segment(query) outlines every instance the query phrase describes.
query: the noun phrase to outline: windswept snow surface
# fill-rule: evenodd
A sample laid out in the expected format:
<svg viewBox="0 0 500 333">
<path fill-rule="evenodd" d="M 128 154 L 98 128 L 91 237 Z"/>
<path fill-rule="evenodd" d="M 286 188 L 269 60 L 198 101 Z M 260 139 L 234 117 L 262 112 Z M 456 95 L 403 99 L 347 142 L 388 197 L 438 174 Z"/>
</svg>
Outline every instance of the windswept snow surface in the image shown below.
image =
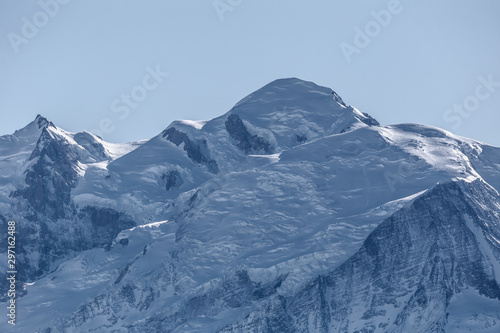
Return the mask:
<svg viewBox="0 0 500 333">
<path fill-rule="evenodd" d="M 471 224 L 466 232 L 476 238 L 485 267 L 489 267 L 498 287 L 499 243 L 497 191 L 500 187 L 500 149 L 457 136 L 438 128 L 415 124 L 381 125 L 369 115 L 347 105 L 333 90 L 293 78 L 274 81 L 243 99 L 224 115 L 208 121 L 176 121 L 150 140 L 127 144 L 110 144 L 89 133 L 68 133 L 41 117 L 11 136 L 0 136 L 0 219 L 16 219 L 30 243 L 24 250 L 28 269 L 24 273 L 25 293 L 19 300 L 19 325 L 15 327 L 0 325 L 1 331 L 80 332 L 88 331 L 139 332 L 258 332 L 264 322 L 281 331 L 322 332 L 322 325 L 290 323 L 274 327 L 273 321 L 291 314 L 294 299 L 300 295 L 314 299 L 316 293 L 306 288 L 319 277 L 336 272 L 359 251 L 381 223 L 409 209 L 416 215 L 414 203 L 425 201 L 439 184 L 458 183 L 480 184 L 480 190 L 456 194 L 453 185 L 446 194 L 467 203 L 487 225 Z M 473 285 L 454 294 L 450 301 L 448 322 L 438 322 L 447 332 L 474 327 L 496 329 L 494 306 L 500 302 L 481 295 Z M 386 304 L 375 309 L 388 315 L 368 320 L 373 315 L 360 312 L 366 303 L 349 303 L 349 328 L 362 330 L 369 321 L 398 332 L 398 324 L 391 321 L 400 313 Z M 479 326 L 475 310 L 464 314 L 463 306 L 468 298 L 484 306 L 491 324 Z M 406 293 L 393 299 L 400 306 L 413 302 Z M 376 303 L 381 291 L 369 290 L 366 298 Z M 392 242 L 407 239 L 405 234 L 390 234 Z M 314 308 L 310 318 L 331 318 L 319 313 Z M 360 277 L 346 274 L 343 278 L 355 280 Z M 66 201 L 58 206 L 57 194 Z M 43 198 L 30 194 L 44 192 Z"/>
</svg>

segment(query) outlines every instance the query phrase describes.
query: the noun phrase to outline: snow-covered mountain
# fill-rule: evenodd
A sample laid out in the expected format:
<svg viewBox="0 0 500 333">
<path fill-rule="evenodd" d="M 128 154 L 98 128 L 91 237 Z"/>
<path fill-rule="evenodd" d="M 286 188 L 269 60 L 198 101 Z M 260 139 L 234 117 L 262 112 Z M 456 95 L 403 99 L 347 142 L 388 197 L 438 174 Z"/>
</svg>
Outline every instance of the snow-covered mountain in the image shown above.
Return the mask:
<svg viewBox="0 0 500 333">
<path fill-rule="evenodd" d="M 41 116 L 12 135 L 0 137 L 0 223 L 5 230 L 8 220 L 16 220 L 18 227 L 18 279 L 26 284 L 19 291 L 19 321 L 15 327 L 1 322 L 2 332 L 434 332 L 499 331 L 500 318 L 500 149 L 432 127 L 414 124 L 380 125 L 374 118 L 346 104 L 333 90 L 297 79 L 281 79 L 273 82 L 244 98 L 223 116 L 207 121 L 176 121 L 151 140 L 125 144 L 111 144 L 87 132 L 68 133 Z M 6 253 L 1 252 L 1 271 L 6 272 Z M 7 281 L 1 281 L 0 288 L 7 291 Z M 2 252 L 6 247 L 6 239 L 0 241 Z"/>
<path fill-rule="evenodd" d="M 437 185 L 420 196 L 385 220 L 368 236 L 359 250 L 339 267 L 314 279 L 301 289 L 294 297 L 287 300 L 277 294 L 242 320 L 225 328 L 220 332 L 309 332 L 364 332 L 370 331 L 393 332 L 439 332 L 448 331 L 497 332 L 500 295 L 499 278 L 500 200 L 499 193 L 480 179 L 470 180 L 461 179 Z"/>
</svg>

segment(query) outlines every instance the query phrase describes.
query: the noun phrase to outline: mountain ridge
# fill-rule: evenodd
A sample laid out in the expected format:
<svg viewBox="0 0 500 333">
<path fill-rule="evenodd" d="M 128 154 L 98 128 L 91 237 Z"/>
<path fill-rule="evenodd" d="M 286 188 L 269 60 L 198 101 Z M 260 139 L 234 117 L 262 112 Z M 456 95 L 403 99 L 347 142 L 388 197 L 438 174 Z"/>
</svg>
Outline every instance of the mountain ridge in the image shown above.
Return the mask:
<svg viewBox="0 0 500 333">
<path fill-rule="evenodd" d="M 448 259 L 438 259 L 444 250 L 436 248 L 436 243 L 427 246 L 428 252 L 422 251 L 417 241 L 419 232 L 411 232 L 412 224 L 405 224 L 404 228 L 409 228 L 403 233 L 390 231 L 386 229 L 402 228 L 396 224 L 401 219 L 409 218 L 408 212 L 400 210 L 379 225 L 367 238 L 358 252 L 338 268 L 327 275 L 318 277 L 307 286 L 279 312 L 283 317 L 277 320 L 267 321 L 275 324 L 267 326 L 260 316 L 249 316 L 239 326 L 233 325 L 219 332 L 240 332 L 252 329 L 258 331 L 316 332 L 343 331 L 404 332 L 410 330 L 414 332 L 441 332 L 446 325 L 445 310 L 454 294 L 468 287 L 475 287 L 479 294 L 500 301 L 500 288 L 498 270 L 493 274 L 492 266 L 498 265 L 500 255 L 500 243 L 489 243 L 495 251 L 494 260 L 489 262 L 489 268 L 465 267 L 458 261 L 455 265 Z M 474 257 L 467 261 L 467 265 L 474 265 L 477 257 L 479 262 L 486 260 L 478 245 L 482 240 L 472 238 L 483 236 L 483 241 L 489 237 L 475 233 L 472 223 L 486 231 L 475 214 L 460 220 L 460 212 L 449 214 L 448 207 L 444 209 L 440 206 L 439 217 L 425 220 L 424 225 L 417 226 L 419 231 L 439 242 L 439 237 L 449 238 L 452 234 L 448 236 L 439 230 L 442 226 L 430 224 L 439 221 L 446 224 L 450 216 L 458 218 L 456 222 L 461 224 L 461 229 L 447 227 L 450 232 L 462 232 L 461 237 L 465 237 L 461 250 L 466 249 L 469 242 L 475 242 Z M 415 209 L 419 214 L 426 209 L 413 207 L 421 205 L 429 205 L 429 201 L 439 198 L 453 202 L 450 197 L 461 196 L 463 200 L 473 191 L 484 191 L 495 195 L 495 216 L 499 217 L 498 192 L 479 179 L 468 181 L 458 180 L 440 184 L 416 198 L 404 209 L 409 210 Z M 432 281 L 417 282 L 414 287 L 408 286 L 406 291 L 396 289 L 406 285 L 399 280 L 403 277 L 410 280 L 412 276 L 433 279 L 433 273 L 447 279 L 446 275 L 451 274 L 451 281 L 445 283 L 449 289 L 440 292 L 446 295 L 443 300 L 427 294 L 426 289 L 439 287 L 439 283 Z M 444 265 L 448 267 L 421 266 L 422 273 L 407 272 L 409 259 L 406 254 L 410 247 L 420 249 L 414 253 L 425 256 L 415 261 L 417 265 L 426 262 L 425 253 L 438 260 L 438 265 Z M 429 314 L 418 321 L 411 307 L 424 308 L 427 302 L 443 302 L 438 308 L 434 306 L 426 311 L 434 311 L 434 319 L 429 320 Z M 356 314 L 355 306 L 344 305 L 347 302 L 354 302 L 360 297 L 368 297 L 364 304 L 367 312 Z M 402 308 L 401 312 L 388 316 L 389 309 L 377 310 L 393 303 L 395 308 Z M 362 292 L 370 288 L 379 289 L 380 296 Z M 392 236 L 414 237 L 414 240 L 403 241 L 398 239 L 391 240 Z M 499 236 L 498 220 L 488 220 L 496 224 L 494 238 Z M 404 246 L 403 253 L 390 254 L 395 248 Z M 359 284 L 356 280 L 358 276 L 372 281 Z M 388 260 L 396 260 L 397 264 L 383 264 Z M 454 274 L 464 276 L 453 282 Z M 385 269 L 394 270 L 386 276 Z M 461 273 L 446 273 L 455 269 Z M 386 299 L 390 294 L 394 294 L 394 299 Z M 462 282 L 464 278 L 469 280 L 469 284 Z M 495 327 L 500 327 L 500 323 L 497 319 Z M 393 244 L 384 244 L 390 240 Z M 461 246 L 454 243 L 453 247 Z M 406 294 L 412 295 L 409 299 Z"/>
<path fill-rule="evenodd" d="M 390 220 L 395 215 L 406 229 L 405 212 L 428 217 L 422 224 L 448 226 L 446 217 L 455 216 L 459 228 L 476 250 L 463 264 L 479 263 L 475 270 L 489 278 L 498 278 L 498 254 L 495 246 L 498 235 L 500 172 L 500 149 L 434 127 L 416 124 L 382 125 L 372 117 L 345 103 L 333 90 L 294 78 L 277 80 L 247 96 L 222 116 L 206 121 L 175 121 L 150 140 L 126 144 L 110 144 L 88 132 L 72 133 L 62 130 L 41 116 L 13 135 L 0 137 L 0 168 L 9 178 L 0 178 L 0 224 L 15 219 L 19 227 L 19 260 L 25 263 L 19 276 L 23 303 L 23 309 L 33 319 L 17 329 L 62 332 L 76 330 L 151 332 L 159 330 L 186 332 L 247 331 L 266 324 L 249 320 L 260 318 L 270 324 L 268 331 L 280 328 L 300 332 L 317 332 L 337 324 L 349 331 L 387 328 L 395 331 L 407 324 L 413 310 L 399 317 L 381 306 L 359 303 L 366 311 L 341 321 L 328 303 L 333 284 L 320 283 L 325 291 L 318 301 L 317 291 L 303 287 L 337 273 L 335 280 L 350 279 L 346 267 L 362 249 L 364 258 L 378 258 L 365 242 L 374 238 L 381 226 L 393 225 L 388 234 L 394 244 L 407 238 L 421 241 L 420 250 L 430 248 L 424 239 L 410 237 Z M 488 302 L 473 294 L 478 285 L 466 279 L 471 295 L 463 288 L 451 298 L 432 298 L 439 304 L 452 303 L 451 322 L 439 318 L 436 329 L 445 329 L 449 323 L 461 327 L 478 324 L 460 319 L 463 299 L 473 299 L 486 307 Z M 310 312 L 318 326 L 292 311 L 302 296 L 323 307 Z M 454 248 L 436 247 L 432 253 L 458 262 Z M 359 295 L 344 287 L 352 302 L 342 303 L 347 312 Z M 409 295 L 416 290 L 402 288 L 408 282 L 419 284 L 410 278 L 395 286 Z M 453 202 L 460 206 L 448 214 L 440 213 L 440 206 L 452 207 Z M 469 211 L 468 205 L 475 208 L 471 222 L 460 215 Z M 368 298 L 389 296 L 368 288 Z M 45 312 L 57 313 L 59 318 L 47 323 Z M 413 308 L 433 320 L 426 306 Z M 427 238 L 446 237 L 441 228 Z M 495 312 L 489 307 L 487 319 L 493 322 Z M 442 290 L 430 283 L 428 287 L 443 295 Z M 416 202 L 423 202 L 420 209 L 409 208 Z M 378 261 L 390 260 L 391 250 Z M 410 297 L 400 304 L 414 304 Z M 426 259 L 414 259 L 435 267 Z M 43 307 L 38 304 L 41 297 L 47 301 Z M 414 258 L 424 255 L 411 250 Z M 434 209 L 436 221 L 427 211 Z M 424 271 L 415 270 L 412 279 Z M 468 253 L 462 243 L 460 253 Z M 379 269 L 391 269 L 390 263 Z M 365 267 L 374 268 L 368 260 Z"/>
</svg>

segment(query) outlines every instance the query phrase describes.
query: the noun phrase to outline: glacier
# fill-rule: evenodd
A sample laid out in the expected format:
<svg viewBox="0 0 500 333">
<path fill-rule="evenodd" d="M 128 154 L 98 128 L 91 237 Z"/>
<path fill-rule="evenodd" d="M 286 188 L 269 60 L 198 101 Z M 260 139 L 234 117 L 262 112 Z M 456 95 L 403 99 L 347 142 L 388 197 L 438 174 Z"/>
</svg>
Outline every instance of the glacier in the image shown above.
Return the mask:
<svg viewBox="0 0 500 333">
<path fill-rule="evenodd" d="M 382 125 L 371 116 L 347 104 L 333 90 L 295 78 L 276 80 L 247 96 L 224 115 L 205 121 L 176 120 L 151 140 L 113 145 L 88 132 L 69 133 L 41 116 L 14 134 L 0 137 L 0 225 L 6 230 L 7 220 L 16 220 L 18 227 L 19 320 L 16 326 L 0 323 L 3 332 L 439 332 L 496 331 L 500 330 L 500 149 L 435 127 L 417 124 Z M 1 239 L 0 270 L 7 272 L 6 239 Z M 0 302 L 6 306 L 7 281 L 2 281 Z"/>
</svg>

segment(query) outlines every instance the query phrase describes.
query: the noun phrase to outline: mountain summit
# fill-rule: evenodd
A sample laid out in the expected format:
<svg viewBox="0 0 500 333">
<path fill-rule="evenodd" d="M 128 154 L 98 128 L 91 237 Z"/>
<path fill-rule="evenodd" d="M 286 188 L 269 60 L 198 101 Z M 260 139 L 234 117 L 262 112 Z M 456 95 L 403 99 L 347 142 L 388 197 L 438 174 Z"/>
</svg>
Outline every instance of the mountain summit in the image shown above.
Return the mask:
<svg viewBox="0 0 500 333">
<path fill-rule="evenodd" d="M 226 120 L 226 128 L 233 138 L 242 136 L 238 131 L 246 131 L 239 123 L 245 121 L 249 123 L 248 127 L 269 131 L 270 141 L 282 149 L 290 147 L 297 143 L 301 143 L 327 135 L 340 133 L 359 126 L 368 125 L 380 125 L 377 121 L 367 114 L 363 114 L 353 107 L 346 105 L 338 95 L 331 89 L 319 86 L 313 83 L 294 78 L 276 80 L 239 101 L 231 111 L 223 117 L 229 118 L 229 124 Z"/>
<path fill-rule="evenodd" d="M 113 145 L 88 132 L 72 133 L 60 128 L 41 116 L 14 134 L 0 137 L 0 225 L 7 229 L 7 220 L 17 221 L 18 311 L 30 320 L 20 320 L 15 327 L 0 322 L 2 332 L 305 332 L 463 332 L 468 331 L 497 332 L 500 328 L 500 196 L 500 149 L 430 126 L 415 124 L 380 125 L 375 119 L 344 102 L 333 90 L 294 78 L 277 80 L 246 96 L 222 116 L 206 121 L 177 120 L 148 141 Z M 8 280 L 0 280 L 2 306 L 7 306 Z M 7 250 L 6 238 L 0 241 L 2 251 Z M 0 270 L 7 273 L 6 259 Z"/>
</svg>

